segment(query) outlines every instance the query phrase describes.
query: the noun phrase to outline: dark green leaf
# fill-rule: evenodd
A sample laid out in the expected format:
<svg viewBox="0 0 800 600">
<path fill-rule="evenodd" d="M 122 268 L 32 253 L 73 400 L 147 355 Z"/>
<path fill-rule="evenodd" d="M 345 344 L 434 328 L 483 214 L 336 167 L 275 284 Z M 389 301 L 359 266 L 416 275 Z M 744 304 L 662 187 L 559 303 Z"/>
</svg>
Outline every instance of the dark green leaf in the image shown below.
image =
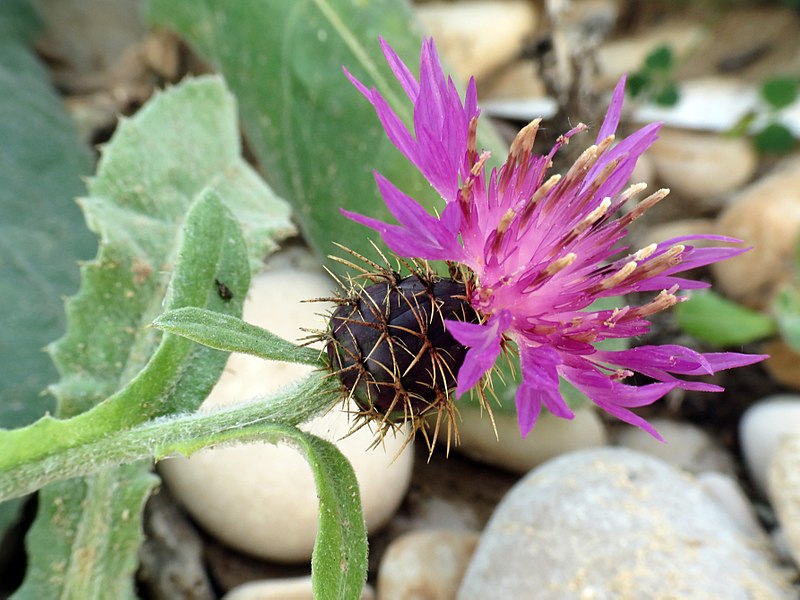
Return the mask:
<svg viewBox="0 0 800 600">
<path fill-rule="evenodd" d="M 653 100 L 657 104 L 663 106 L 674 106 L 679 101 L 679 91 L 677 86 L 674 82 L 669 82 L 656 94 Z"/>
<path fill-rule="evenodd" d="M 74 199 L 83 189 L 81 177 L 89 172 L 92 160 L 88 149 L 79 143 L 73 124 L 51 86 L 48 73 L 25 45 L 36 28 L 36 19 L 27 3 L 7 0 L 0 14 L 0 179 L 0 312 L 4 316 L 0 336 L 0 427 L 16 427 L 29 423 L 53 408 L 53 398 L 42 393 L 46 386 L 57 379 L 57 372 L 42 348 L 64 333 L 65 323 L 62 296 L 75 292 L 79 279 L 78 260 L 90 258 L 96 246 L 96 239 L 87 229 Z"/>
<path fill-rule="evenodd" d="M 752 342 L 774 334 L 776 330 L 775 321 L 768 316 L 734 303 L 711 291 L 694 292 L 690 300 L 676 305 L 675 312 L 678 323 L 684 331 L 703 341 L 719 346 L 734 346 Z"/>
<path fill-rule="evenodd" d="M 321 366 L 320 351 L 305 347 L 301 347 L 285 340 L 268 331 L 230 315 L 193 307 L 187 307 L 165 312 L 153 321 L 153 326 L 164 331 L 185 337 L 209 347 L 230 352 L 237 352 L 249 354 L 270 360 Z"/>
<path fill-rule="evenodd" d="M 374 256 L 369 231 L 341 215 L 340 207 L 381 219 L 393 220 L 378 194 L 372 173 L 376 169 L 428 207 L 442 207 L 431 187 L 391 144 L 369 103 L 350 85 L 341 70 L 344 65 L 368 87 L 375 86 L 408 124 L 412 119 L 411 106 L 382 57 L 377 38 L 382 35 L 414 71 L 418 63 L 421 42 L 407 1 L 298 0 L 294 1 L 150 0 L 149 5 L 152 20 L 181 34 L 212 66 L 222 72 L 239 99 L 245 130 L 266 176 L 280 194 L 293 203 L 306 239 L 322 258 L 341 252 L 332 244 L 337 241 L 367 256 Z M 507 152 L 495 134 L 481 130 L 477 146 L 492 150 L 494 159 L 501 160 Z M 330 261 L 329 267 L 341 274 L 342 265 Z"/>
<path fill-rule="evenodd" d="M 775 77 L 764 82 L 761 87 L 760 92 L 765 101 L 774 109 L 779 110 L 792 104 L 797 100 L 800 83 L 796 77 Z"/>
<path fill-rule="evenodd" d="M 644 63 L 645 67 L 650 70 L 659 70 L 663 71 L 671 69 L 674 65 L 674 59 L 673 52 L 670 46 L 666 45 L 661 45 L 649 53 L 646 57 Z"/>
<path fill-rule="evenodd" d="M 756 148 L 760 153 L 781 154 L 790 152 L 795 146 L 795 141 L 794 137 L 789 129 L 783 125 L 778 123 L 772 123 L 756 134 L 754 139 Z"/>
<path fill-rule="evenodd" d="M 645 72 L 638 72 L 633 74 L 628 78 L 626 88 L 629 94 L 633 97 L 637 97 L 643 93 L 651 83 L 649 74 Z"/>
</svg>

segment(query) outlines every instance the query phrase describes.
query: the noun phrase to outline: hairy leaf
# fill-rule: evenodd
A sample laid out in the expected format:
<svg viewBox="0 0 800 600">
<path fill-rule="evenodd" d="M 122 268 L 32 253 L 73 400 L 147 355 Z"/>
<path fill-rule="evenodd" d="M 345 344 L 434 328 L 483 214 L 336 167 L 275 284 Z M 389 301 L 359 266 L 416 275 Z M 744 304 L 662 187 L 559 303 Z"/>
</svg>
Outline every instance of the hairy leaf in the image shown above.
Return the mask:
<svg viewBox="0 0 800 600">
<path fill-rule="evenodd" d="M 320 351 L 298 346 L 262 328 L 258 327 L 232 316 L 196 307 L 186 307 L 169 311 L 156 318 L 153 323 L 156 328 L 187 338 L 209 347 L 232 352 L 239 352 L 249 354 L 269 360 L 321 366 Z"/>
</svg>

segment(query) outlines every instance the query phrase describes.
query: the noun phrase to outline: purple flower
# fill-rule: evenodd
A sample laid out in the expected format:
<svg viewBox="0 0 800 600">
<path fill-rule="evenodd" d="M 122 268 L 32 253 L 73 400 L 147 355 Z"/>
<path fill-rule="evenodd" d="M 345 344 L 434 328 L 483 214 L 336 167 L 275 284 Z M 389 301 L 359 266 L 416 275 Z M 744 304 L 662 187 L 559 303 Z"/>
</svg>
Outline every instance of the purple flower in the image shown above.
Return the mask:
<svg viewBox="0 0 800 600">
<path fill-rule="evenodd" d="M 604 339 L 636 337 L 649 331 L 648 317 L 681 301 L 677 290 L 703 288 L 706 284 L 675 276 L 680 272 L 735 256 L 747 250 L 739 247 L 694 247 L 691 240 L 739 241 L 712 235 L 675 238 L 631 252 L 620 244 L 630 223 L 668 194 L 662 189 L 640 201 L 635 209 L 620 217 L 614 217 L 625 202 L 643 191 L 644 184 L 625 188 L 638 157 L 655 142 L 660 124 L 650 124 L 621 140 L 615 138 L 623 101 L 625 77 L 618 83 L 596 140 L 563 176 L 548 174 L 555 153 L 574 136 L 587 128 L 581 124 L 560 137 L 548 155 L 535 155 L 532 150 L 540 120 L 533 121 L 518 134 L 502 167 L 486 172 L 487 153 L 477 151 L 476 130 L 479 113 L 474 78 L 469 81 L 463 103 L 452 80 L 443 75 L 433 40 L 423 42 L 418 80 L 385 41 L 380 40 L 384 55 L 414 108 L 412 133 L 375 88 L 369 89 L 344 70 L 352 82 L 372 104 L 392 143 L 418 168 L 445 201 L 440 214 L 434 216 L 376 172 L 377 185 L 397 224 L 389 224 L 361 215 L 342 211 L 350 218 L 379 232 L 387 245 L 400 256 L 457 262 L 468 271 L 469 302 L 483 319 L 481 324 L 447 321 L 448 332 L 469 350 L 456 378 L 458 397 L 477 385 L 494 364 L 502 349 L 512 341 L 519 353 L 522 377 L 516 396 L 520 430 L 524 436 L 533 428 L 542 406 L 563 419 L 574 416 L 559 392 L 559 376 L 567 380 L 603 410 L 662 439 L 652 426 L 630 409 L 653 403 L 674 388 L 721 392 L 720 386 L 680 379 L 759 362 L 766 356 L 731 353 L 702 354 L 678 345 L 644 346 L 622 351 L 600 350 L 594 344 Z M 599 298 L 647 291 L 658 292 L 650 302 L 639 306 L 627 305 L 611 310 L 591 310 L 590 305 Z M 623 382 L 637 372 L 656 382 L 634 387 Z"/>
</svg>

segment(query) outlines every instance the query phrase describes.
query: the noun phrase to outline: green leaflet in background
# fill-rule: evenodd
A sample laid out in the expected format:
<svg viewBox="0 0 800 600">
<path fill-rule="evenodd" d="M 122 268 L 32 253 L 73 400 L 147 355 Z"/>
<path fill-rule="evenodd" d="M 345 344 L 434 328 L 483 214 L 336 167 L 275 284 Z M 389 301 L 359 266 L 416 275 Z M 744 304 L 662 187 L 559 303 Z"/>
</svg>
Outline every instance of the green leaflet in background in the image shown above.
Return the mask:
<svg viewBox="0 0 800 600">
<path fill-rule="evenodd" d="M 213 280 L 214 272 L 229 278 L 225 282 L 235 294 L 230 309 L 238 314 L 247 285 L 248 271 L 257 269 L 266 253 L 275 248 L 277 240 L 293 232 L 288 207 L 269 190 L 241 157 L 235 101 L 219 78 L 211 77 L 187 82 L 153 98 L 134 118 L 123 121 L 103 152 L 96 177 L 89 182 L 89 197 L 81 200 L 89 227 L 101 237 L 97 258 L 82 268 L 81 292 L 67 302 L 68 334 L 50 348 L 62 378 L 55 388 L 62 418 L 80 414 L 130 382 L 149 359 L 161 335 L 146 325 L 159 313 L 180 244 L 193 248 L 182 253 L 191 266 L 188 280 L 198 281 L 198 268 L 211 278 L 204 281 L 204 290 L 186 290 L 187 280 L 176 275 L 170 297 L 200 298 L 224 305 Z M 114 590 L 128 596 L 141 533 L 140 512 L 154 480 L 146 465 L 136 464 L 48 487 L 39 494 L 42 510 L 28 539 L 28 554 L 33 557 L 26 581 L 17 598 L 114 598 Z M 185 215 L 195 199 L 208 195 L 219 196 L 244 227 L 247 252 L 238 260 L 221 259 L 229 245 L 219 246 L 219 238 L 190 226 L 181 234 Z M 225 354 L 205 349 L 207 364 L 192 352 L 185 366 L 165 364 L 165 368 L 210 369 L 194 388 L 182 386 L 180 407 L 171 404 L 170 409 L 190 410 L 202 401 L 224 366 Z M 141 421 L 164 411 L 157 403 L 149 405 L 140 397 Z M 220 223 L 199 218 L 198 223 L 218 228 Z M 136 411 L 128 408 L 125 419 L 136 418 Z M 91 531 L 91 544 L 83 534 Z"/>
<path fill-rule="evenodd" d="M 747 308 L 731 301 L 709 290 L 701 290 L 693 292 L 689 300 L 678 304 L 674 309 L 677 321 L 682 330 L 699 339 L 719 347 L 736 346 L 752 342 L 770 336 L 776 332 L 776 322 L 767 315 Z"/>
<path fill-rule="evenodd" d="M 82 177 L 90 172 L 92 160 L 89 150 L 78 141 L 74 126 L 50 83 L 48 73 L 27 47 L 39 23 L 27 3 L 17 0 L 5 0 L 0 11 L 0 179 L 0 310 L 4 324 L 0 332 L 0 427 L 10 428 L 27 424 L 53 408 L 53 399 L 42 391 L 58 377 L 43 348 L 64 332 L 65 322 L 62 297 L 77 290 L 79 279 L 78 260 L 90 258 L 96 246 L 96 238 L 87 230 L 74 198 L 83 191 Z"/>
<path fill-rule="evenodd" d="M 376 256 L 368 239 L 381 243 L 376 234 L 340 215 L 339 207 L 392 222 L 371 175 L 376 169 L 425 206 L 442 208 L 442 201 L 416 170 L 390 143 L 371 106 L 344 77 L 342 65 L 368 86 L 376 86 L 406 122 L 411 123 L 411 104 L 387 67 L 377 40 L 382 35 L 414 71 L 418 66 L 421 36 L 407 2 L 395 0 L 237 0 L 149 0 L 150 17 L 154 23 L 178 32 L 215 68 L 221 72 L 239 100 L 245 132 L 267 179 L 293 205 L 305 238 L 321 258 L 342 252 L 332 244 L 338 242 L 367 256 Z M 494 160 L 503 159 L 507 150 L 497 136 L 488 129 L 480 133 L 478 146 L 492 150 Z M 327 262 L 337 274 L 345 270 L 339 263 Z"/>
</svg>

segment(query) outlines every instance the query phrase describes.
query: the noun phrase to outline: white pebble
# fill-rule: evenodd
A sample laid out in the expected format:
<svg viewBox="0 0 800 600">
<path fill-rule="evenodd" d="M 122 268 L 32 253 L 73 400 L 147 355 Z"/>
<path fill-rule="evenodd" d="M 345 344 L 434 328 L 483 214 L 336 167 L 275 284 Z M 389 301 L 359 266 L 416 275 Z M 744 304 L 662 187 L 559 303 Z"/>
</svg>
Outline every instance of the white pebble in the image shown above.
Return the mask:
<svg viewBox="0 0 800 600">
<path fill-rule="evenodd" d="M 746 411 L 740 423 L 739 430 L 742 450 L 750 477 L 763 495 L 767 493 L 767 475 L 770 463 L 781 440 L 800 431 L 800 395 L 782 394 L 768 397 Z"/>
<path fill-rule="evenodd" d="M 454 598 L 470 558 L 478 541 L 478 533 L 436 530 L 412 531 L 392 541 L 384 554 L 379 569 L 377 588 L 378 595 L 381 600 L 404 600 L 412 598 L 439 600 Z"/>
<path fill-rule="evenodd" d="M 417 15 L 427 31 L 436 40 L 438 52 L 445 57 L 462 81 L 467 81 L 472 75 L 477 79 L 490 75 L 513 60 L 522 50 L 526 40 L 534 34 L 537 24 L 537 11 L 534 3 L 523 0 L 467 0 L 459 2 L 428 2 L 419 4 L 416 9 Z"/>
<path fill-rule="evenodd" d="M 795 564 L 800 565 L 800 430 L 796 430 L 793 436 L 783 439 L 779 444 L 771 461 L 768 476 L 769 494 L 787 546 Z"/>
</svg>

